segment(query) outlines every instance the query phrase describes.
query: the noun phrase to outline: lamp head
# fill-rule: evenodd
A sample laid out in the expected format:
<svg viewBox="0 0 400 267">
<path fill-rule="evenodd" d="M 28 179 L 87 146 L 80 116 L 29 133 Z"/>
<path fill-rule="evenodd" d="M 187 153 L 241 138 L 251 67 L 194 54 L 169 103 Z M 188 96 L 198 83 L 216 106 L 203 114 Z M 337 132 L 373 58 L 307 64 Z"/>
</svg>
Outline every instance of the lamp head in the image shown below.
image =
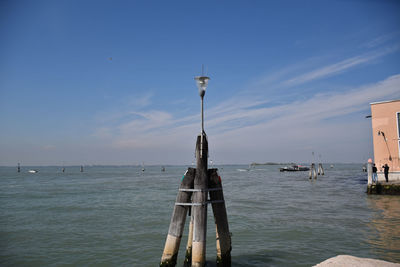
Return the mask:
<svg viewBox="0 0 400 267">
<path fill-rule="evenodd" d="M 206 88 L 208 84 L 208 82 L 210 78 L 206 76 L 196 76 L 195 78 L 197 86 L 198 86 L 199 91 L 199 95 L 202 97 L 204 97 Z"/>
</svg>

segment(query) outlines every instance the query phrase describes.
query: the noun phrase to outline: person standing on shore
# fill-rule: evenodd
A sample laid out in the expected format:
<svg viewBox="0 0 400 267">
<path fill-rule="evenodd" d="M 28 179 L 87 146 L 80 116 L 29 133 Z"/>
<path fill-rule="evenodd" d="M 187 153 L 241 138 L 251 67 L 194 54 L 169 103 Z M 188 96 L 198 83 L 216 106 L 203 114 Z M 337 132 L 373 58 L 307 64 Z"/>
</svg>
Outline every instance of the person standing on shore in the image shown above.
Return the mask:
<svg viewBox="0 0 400 267">
<path fill-rule="evenodd" d="M 374 162 L 372 169 L 372 181 L 373 183 L 377 183 L 377 168 Z"/>
<path fill-rule="evenodd" d="M 388 178 L 389 168 L 388 164 L 385 164 L 383 167 L 384 171 L 384 175 L 385 175 L 386 182 L 388 182 Z"/>
</svg>

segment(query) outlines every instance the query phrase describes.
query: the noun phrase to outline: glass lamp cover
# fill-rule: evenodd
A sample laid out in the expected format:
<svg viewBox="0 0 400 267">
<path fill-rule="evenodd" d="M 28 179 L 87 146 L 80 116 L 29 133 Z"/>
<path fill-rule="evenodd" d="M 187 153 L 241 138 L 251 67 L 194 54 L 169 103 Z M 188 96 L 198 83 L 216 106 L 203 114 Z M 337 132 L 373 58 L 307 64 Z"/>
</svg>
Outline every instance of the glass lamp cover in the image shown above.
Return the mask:
<svg viewBox="0 0 400 267">
<path fill-rule="evenodd" d="M 195 77 L 195 78 L 199 91 L 200 95 L 203 91 L 205 91 L 208 84 L 208 82 L 210 78 L 205 76 L 197 76 L 199 77 Z"/>
</svg>

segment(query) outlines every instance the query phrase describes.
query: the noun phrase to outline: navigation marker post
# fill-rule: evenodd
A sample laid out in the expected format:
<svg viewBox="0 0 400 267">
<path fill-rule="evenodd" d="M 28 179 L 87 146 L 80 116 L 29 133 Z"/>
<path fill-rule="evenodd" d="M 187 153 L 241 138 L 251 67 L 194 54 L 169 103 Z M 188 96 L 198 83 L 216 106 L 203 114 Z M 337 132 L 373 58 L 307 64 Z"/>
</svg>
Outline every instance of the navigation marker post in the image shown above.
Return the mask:
<svg viewBox="0 0 400 267">
<path fill-rule="evenodd" d="M 201 133 L 197 136 L 196 147 L 196 169 L 190 167 L 183 177 L 174 208 L 160 266 L 165 267 L 175 266 L 187 213 L 191 209 L 188 240 L 186 250 L 185 266 L 200 267 L 204 267 L 206 256 L 207 205 L 212 204 L 213 213 L 216 226 L 217 267 L 231 267 L 231 239 L 223 193 L 221 179 L 217 172 L 217 169 L 208 169 L 207 161 L 208 159 L 208 145 L 207 136 L 204 130 L 204 97 L 206 88 L 210 78 L 204 75 L 195 77 L 201 99 Z"/>
</svg>

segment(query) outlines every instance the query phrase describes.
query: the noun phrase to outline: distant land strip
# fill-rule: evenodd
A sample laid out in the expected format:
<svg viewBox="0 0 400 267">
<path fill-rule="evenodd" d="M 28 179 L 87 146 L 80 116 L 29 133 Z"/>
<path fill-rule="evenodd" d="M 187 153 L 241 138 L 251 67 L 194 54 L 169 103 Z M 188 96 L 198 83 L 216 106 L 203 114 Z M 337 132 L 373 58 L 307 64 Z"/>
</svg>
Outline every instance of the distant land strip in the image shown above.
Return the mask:
<svg viewBox="0 0 400 267">
<path fill-rule="evenodd" d="M 296 165 L 296 163 L 278 163 L 274 162 L 258 163 L 254 162 L 250 164 L 252 165 L 250 166 L 266 165 Z"/>
</svg>

